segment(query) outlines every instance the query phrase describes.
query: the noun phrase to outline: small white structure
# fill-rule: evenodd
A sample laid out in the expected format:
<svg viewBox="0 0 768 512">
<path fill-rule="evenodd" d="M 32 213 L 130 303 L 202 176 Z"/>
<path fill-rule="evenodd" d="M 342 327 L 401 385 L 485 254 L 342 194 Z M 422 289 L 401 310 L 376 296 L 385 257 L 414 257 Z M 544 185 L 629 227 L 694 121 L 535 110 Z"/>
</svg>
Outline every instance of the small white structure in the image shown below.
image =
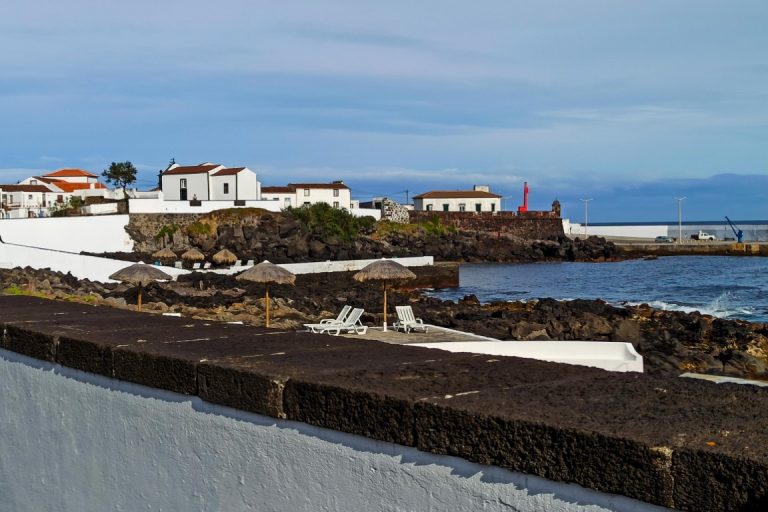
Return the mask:
<svg viewBox="0 0 768 512">
<path fill-rule="evenodd" d="M 472 190 L 440 191 L 430 191 L 414 196 L 414 210 L 419 211 L 469 212 L 495 212 L 501 210 L 501 195 L 491 193 L 488 186 L 475 185 Z"/>
<path fill-rule="evenodd" d="M 643 358 L 636 351 L 631 343 L 613 342 L 567 341 L 495 341 L 484 341 L 431 343 L 420 343 L 412 345 L 422 347 L 439 349 L 451 352 L 462 352 L 502 356 L 512 356 L 561 363 L 594 367 L 616 372 L 643 372 Z"/>
<path fill-rule="evenodd" d="M 161 184 L 164 200 L 169 201 L 182 201 L 195 200 L 204 201 L 215 200 L 238 201 L 252 201 L 260 199 L 261 191 L 256 173 L 246 167 L 226 168 L 222 165 L 213 163 L 205 163 L 194 166 L 181 166 L 173 162 L 161 175 Z"/>
<path fill-rule="evenodd" d="M 43 185 L 48 187 L 51 191 L 66 194 L 64 201 L 70 197 L 75 196 L 85 199 L 87 197 L 105 197 L 109 191 L 107 187 L 98 181 L 98 176 L 82 169 L 68 168 L 39 176 L 33 176 L 21 181 L 20 184 L 33 185 Z"/>
<path fill-rule="evenodd" d="M 351 209 L 356 207 L 351 198 L 351 189 L 341 181 L 336 181 L 329 183 L 316 183 L 290 184 L 286 186 L 262 187 L 262 198 L 266 200 L 277 200 L 282 207 L 298 207 L 320 203 L 325 203 L 335 208 Z"/>
<path fill-rule="evenodd" d="M 55 191 L 43 184 L 16 184 L 12 185 L 0 185 L 0 208 L 5 212 L 3 217 L 12 218 L 18 218 L 46 216 L 50 207 L 63 203 L 71 196 L 59 190 Z"/>
</svg>

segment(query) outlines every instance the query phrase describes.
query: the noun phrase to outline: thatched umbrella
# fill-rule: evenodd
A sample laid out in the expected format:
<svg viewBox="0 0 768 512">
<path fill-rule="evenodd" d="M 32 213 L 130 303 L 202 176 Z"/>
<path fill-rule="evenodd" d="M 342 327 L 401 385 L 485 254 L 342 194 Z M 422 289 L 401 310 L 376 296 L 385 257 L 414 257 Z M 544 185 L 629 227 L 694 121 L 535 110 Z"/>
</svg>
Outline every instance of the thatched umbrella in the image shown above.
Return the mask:
<svg viewBox="0 0 768 512">
<path fill-rule="evenodd" d="M 231 264 L 237 261 L 237 256 L 229 250 L 225 248 L 213 255 L 212 259 L 215 263 L 220 264 Z"/>
<path fill-rule="evenodd" d="M 235 278 L 239 280 L 247 280 L 265 284 L 266 319 L 265 326 L 269 328 L 269 315 L 270 311 L 269 294 L 269 283 L 284 284 L 294 284 L 296 275 L 266 260 L 246 270 Z"/>
<path fill-rule="evenodd" d="M 193 248 L 181 254 L 182 259 L 190 261 L 201 261 L 205 259 L 205 255 L 202 252 L 195 248 Z"/>
<path fill-rule="evenodd" d="M 417 277 L 412 271 L 400 264 L 391 260 L 382 259 L 369 264 L 352 277 L 359 282 L 374 281 L 381 281 L 383 285 L 384 297 L 383 311 L 384 321 L 383 330 L 387 331 L 387 282 L 392 281 L 413 279 Z"/>
<path fill-rule="evenodd" d="M 138 298 L 137 302 L 138 310 L 141 311 L 142 301 L 142 291 L 143 287 L 154 281 L 161 280 L 172 280 L 171 276 L 154 266 L 141 263 L 137 263 L 124 268 L 110 275 L 109 278 L 125 283 L 138 284 Z"/>
<path fill-rule="evenodd" d="M 153 258 L 156 258 L 160 260 L 175 260 L 177 257 L 176 253 L 166 247 L 162 248 L 164 249 L 159 250 L 152 254 Z"/>
</svg>

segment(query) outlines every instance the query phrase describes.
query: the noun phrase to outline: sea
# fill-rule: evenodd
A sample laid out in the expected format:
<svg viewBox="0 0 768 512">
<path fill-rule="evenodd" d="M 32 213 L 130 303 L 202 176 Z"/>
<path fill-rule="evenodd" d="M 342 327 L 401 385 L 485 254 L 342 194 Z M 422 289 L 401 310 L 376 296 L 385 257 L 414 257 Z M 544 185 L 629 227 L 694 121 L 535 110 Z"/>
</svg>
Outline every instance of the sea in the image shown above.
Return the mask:
<svg viewBox="0 0 768 512">
<path fill-rule="evenodd" d="M 429 295 L 448 300 L 456 300 L 473 293 L 483 303 L 495 301 L 526 301 L 547 297 L 560 300 L 587 299 L 601 299 L 615 306 L 646 304 L 658 309 L 688 312 L 697 311 L 726 319 L 741 319 L 753 322 L 768 322 L 768 257 L 695 256 L 670 256 L 651 260 L 639 259 L 606 263 L 567 262 L 522 264 L 463 264 L 460 268 L 460 287 L 433 291 Z"/>
</svg>

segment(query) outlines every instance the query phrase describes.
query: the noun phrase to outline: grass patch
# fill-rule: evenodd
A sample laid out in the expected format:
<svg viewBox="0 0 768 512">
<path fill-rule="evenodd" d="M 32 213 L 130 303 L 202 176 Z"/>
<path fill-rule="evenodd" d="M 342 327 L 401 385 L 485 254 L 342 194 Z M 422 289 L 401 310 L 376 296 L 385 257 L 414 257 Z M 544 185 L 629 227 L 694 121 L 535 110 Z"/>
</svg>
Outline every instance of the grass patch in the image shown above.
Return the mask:
<svg viewBox="0 0 768 512">
<path fill-rule="evenodd" d="M 312 205 L 304 206 L 297 208 L 287 207 L 284 212 L 305 225 L 307 229 L 323 237 L 336 236 L 346 241 L 350 241 L 357 237 L 360 233 L 373 227 L 377 221 L 372 217 L 355 217 L 346 210 L 333 207 L 325 203 L 319 203 Z"/>
</svg>

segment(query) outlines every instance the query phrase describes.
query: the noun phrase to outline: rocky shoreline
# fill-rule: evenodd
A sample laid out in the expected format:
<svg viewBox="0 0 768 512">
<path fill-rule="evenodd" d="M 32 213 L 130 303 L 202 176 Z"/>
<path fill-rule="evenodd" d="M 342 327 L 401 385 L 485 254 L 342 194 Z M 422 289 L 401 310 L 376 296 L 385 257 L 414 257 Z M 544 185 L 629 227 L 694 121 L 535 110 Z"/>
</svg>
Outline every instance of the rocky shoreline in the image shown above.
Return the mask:
<svg viewBox="0 0 768 512">
<path fill-rule="evenodd" d="M 417 315 L 429 323 L 506 340 L 586 340 L 631 342 L 644 358 L 647 373 L 658 375 L 678 375 L 684 371 L 768 380 L 768 325 L 735 320 L 725 320 L 702 314 L 655 310 L 647 306 L 615 307 L 598 300 L 558 301 L 546 298 L 528 302 L 501 302 L 482 304 L 472 295 L 456 303 L 429 297 L 416 290 L 401 289 L 391 293 L 390 304 L 411 304 Z M 263 286 L 236 281 L 234 277 L 208 273 L 194 273 L 180 277 L 177 282 L 151 284 L 144 292 L 145 310 L 157 312 L 179 312 L 186 316 L 261 325 L 263 321 Z M 271 287 L 274 326 L 285 329 L 301 329 L 301 324 L 334 315 L 345 304 L 367 309 L 363 321 L 370 324 L 381 324 L 381 291 L 379 287 L 355 282 L 348 273 L 297 275 L 296 285 Z M 120 284 L 106 284 L 77 279 L 72 276 L 46 270 L 17 269 L 0 271 L 0 288 L 6 293 L 30 294 L 133 309 L 136 299 L 136 290 Z"/>
</svg>

